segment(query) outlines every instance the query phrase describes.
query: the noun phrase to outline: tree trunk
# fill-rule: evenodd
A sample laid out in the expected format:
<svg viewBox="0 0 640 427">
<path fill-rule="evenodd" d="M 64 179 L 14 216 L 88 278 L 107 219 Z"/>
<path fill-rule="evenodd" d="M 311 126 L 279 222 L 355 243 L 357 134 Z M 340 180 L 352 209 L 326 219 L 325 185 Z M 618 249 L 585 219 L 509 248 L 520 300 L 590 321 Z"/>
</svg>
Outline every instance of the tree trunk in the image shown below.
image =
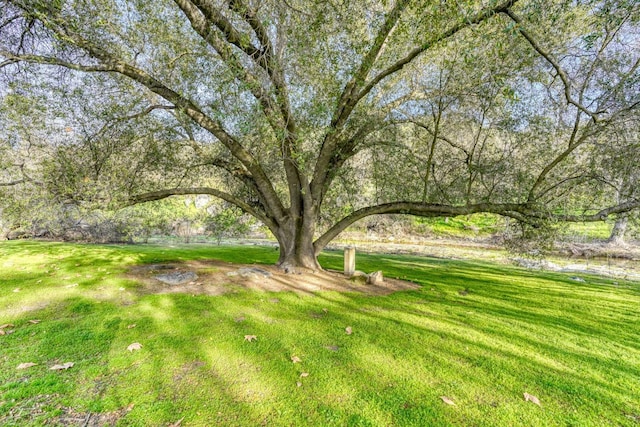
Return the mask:
<svg viewBox="0 0 640 427">
<path fill-rule="evenodd" d="M 278 230 L 276 237 L 279 243 L 279 249 L 280 253 L 277 265 L 282 269 L 288 272 L 301 269 L 317 271 L 322 269 L 317 260 L 317 256 L 313 244 L 313 234 L 314 230 L 313 219 L 309 218 L 300 218 L 296 221 L 292 221 Z"/>
<path fill-rule="evenodd" d="M 619 216 L 616 221 L 609 237 L 608 242 L 609 244 L 618 245 L 624 245 L 625 241 L 624 240 L 628 222 L 628 218 L 625 214 L 625 216 Z"/>
</svg>

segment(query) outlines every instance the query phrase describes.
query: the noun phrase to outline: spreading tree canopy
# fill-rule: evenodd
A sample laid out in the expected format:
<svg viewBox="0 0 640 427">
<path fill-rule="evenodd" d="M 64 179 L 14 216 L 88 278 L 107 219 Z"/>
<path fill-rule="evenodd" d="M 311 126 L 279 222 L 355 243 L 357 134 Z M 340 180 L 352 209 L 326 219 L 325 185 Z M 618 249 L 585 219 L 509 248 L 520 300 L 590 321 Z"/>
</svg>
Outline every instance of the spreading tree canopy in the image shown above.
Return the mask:
<svg viewBox="0 0 640 427">
<path fill-rule="evenodd" d="M 366 216 L 380 214 L 407 214 L 429 217 L 491 212 L 534 226 L 550 220 L 599 220 L 640 207 L 637 179 L 640 77 L 640 6 L 635 0 L 461 0 L 455 1 L 351 0 L 1 0 L 0 5 L 0 55 L 2 111 L 32 118 L 0 129 L 7 150 L 33 140 L 55 148 L 55 156 L 43 163 L 48 186 L 60 195 L 113 203 L 139 203 L 184 194 L 212 194 L 260 219 L 280 242 L 280 265 L 319 268 L 316 255 L 345 228 Z M 8 177 L 5 185 L 29 180 L 28 175 Z"/>
</svg>

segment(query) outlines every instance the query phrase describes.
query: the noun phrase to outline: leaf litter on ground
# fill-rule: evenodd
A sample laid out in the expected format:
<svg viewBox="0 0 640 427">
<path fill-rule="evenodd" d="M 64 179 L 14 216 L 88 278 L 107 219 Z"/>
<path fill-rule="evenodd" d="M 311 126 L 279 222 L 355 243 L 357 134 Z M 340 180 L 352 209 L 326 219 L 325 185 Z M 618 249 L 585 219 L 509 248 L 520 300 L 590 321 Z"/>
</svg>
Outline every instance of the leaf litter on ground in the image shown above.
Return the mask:
<svg viewBox="0 0 640 427">
<path fill-rule="evenodd" d="M 128 352 L 129 351 L 132 352 L 135 350 L 139 350 L 143 347 L 141 343 L 136 342 L 131 344 L 127 347 Z"/>
<path fill-rule="evenodd" d="M 251 342 L 258 339 L 256 335 L 245 335 L 244 338 L 245 341 Z"/>
<path fill-rule="evenodd" d="M 352 333 L 352 327 L 349 326 L 345 328 L 345 331 L 347 335 L 351 335 Z"/>
<path fill-rule="evenodd" d="M 294 363 L 299 363 L 303 361 L 299 358 L 300 357 L 293 355 L 295 356 L 291 356 L 291 361 Z"/>
<path fill-rule="evenodd" d="M 29 362 L 25 363 L 22 363 L 18 365 L 16 369 L 21 370 L 29 368 L 37 365 L 37 363 Z"/>
<path fill-rule="evenodd" d="M 540 400 L 535 396 L 525 392 L 523 395 L 525 401 L 531 402 L 539 406 L 541 406 Z"/>
<path fill-rule="evenodd" d="M 67 362 L 63 364 L 56 364 L 49 368 L 49 370 L 59 371 L 62 370 L 66 370 L 74 366 L 74 362 Z"/>
<path fill-rule="evenodd" d="M 443 402 L 449 405 L 455 406 L 456 405 L 454 401 L 448 397 L 446 396 L 440 396 Z"/>
</svg>

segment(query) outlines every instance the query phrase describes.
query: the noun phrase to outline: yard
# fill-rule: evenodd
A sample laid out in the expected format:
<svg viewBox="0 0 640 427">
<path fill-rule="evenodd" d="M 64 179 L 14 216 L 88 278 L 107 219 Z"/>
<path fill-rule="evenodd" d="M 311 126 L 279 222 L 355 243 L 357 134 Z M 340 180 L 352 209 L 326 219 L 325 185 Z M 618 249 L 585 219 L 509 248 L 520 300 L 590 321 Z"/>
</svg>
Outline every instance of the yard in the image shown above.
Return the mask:
<svg viewBox="0 0 640 427">
<path fill-rule="evenodd" d="M 582 282 L 568 274 L 537 272 L 492 263 L 394 255 L 358 255 L 358 270 L 382 270 L 385 275 L 417 284 L 418 288 L 383 295 L 367 292 L 367 284 L 354 291 L 270 292 L 230 283 L 217 295 L 194 292 L 155 293 L 128 273 L 136 266 L 186 263 L 213 259 L 242 264 L 274 264 L 279 253 L 271 248 L 252 246 L 105 246 L 33 242 L 2 242 L 0 252 L 0 426 L 58 425 L 185 426 L 233 425 L 388 426 L 636 426 L 640 424 L 640 283 L 585 275 Z M 319 259 L 325 269 L 342 269 L 342 253 L 326 252 Z M 197 273 L 205 279 L 218 267 L 202 267 Z"/>
</svg>

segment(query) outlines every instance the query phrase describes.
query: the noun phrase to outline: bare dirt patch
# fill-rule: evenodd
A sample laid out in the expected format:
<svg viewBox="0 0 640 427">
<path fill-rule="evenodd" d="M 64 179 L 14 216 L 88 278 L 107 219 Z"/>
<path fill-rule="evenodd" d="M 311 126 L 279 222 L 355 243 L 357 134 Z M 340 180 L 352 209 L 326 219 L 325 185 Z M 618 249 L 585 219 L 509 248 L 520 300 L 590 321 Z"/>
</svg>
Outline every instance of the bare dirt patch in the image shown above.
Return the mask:
<svg viewBox="0 0 640 427">
<path fill-rule="evenodd" d="M 275 266 L 265 265 L 246 265 L 229 263 L 213 260 L 207 261 L 192 261 L 181 263 L 160 264 L 136 266 L 127 272 L 127 277 L 143 284 L 141 292 L 155 294 L 184 293 L 196 295 L 220 295 L 244 288 L 254 290 L 272 292 L 291 291 L 299 293 L 313 293 L 321 291 L 356 292 L 374 295 L 387 295 L 394 292 L 420 288 L 415 283 L 389 278 L 384 278 L 384 282 L 378 285 L 362 284 L 350 280 L 341 273 L 330 271 L 306 272 L 298 274 L 294 273 L 286 274 Z M 198 277 L 194 281 L 179 285 L 170 285 L 161 282 L 155 277 L 168 272 L 195 272 Z M 265 275 L 239 274 L 242 269 L 253 270 L 257 268 L 265 272 Z"/>
</svg>

